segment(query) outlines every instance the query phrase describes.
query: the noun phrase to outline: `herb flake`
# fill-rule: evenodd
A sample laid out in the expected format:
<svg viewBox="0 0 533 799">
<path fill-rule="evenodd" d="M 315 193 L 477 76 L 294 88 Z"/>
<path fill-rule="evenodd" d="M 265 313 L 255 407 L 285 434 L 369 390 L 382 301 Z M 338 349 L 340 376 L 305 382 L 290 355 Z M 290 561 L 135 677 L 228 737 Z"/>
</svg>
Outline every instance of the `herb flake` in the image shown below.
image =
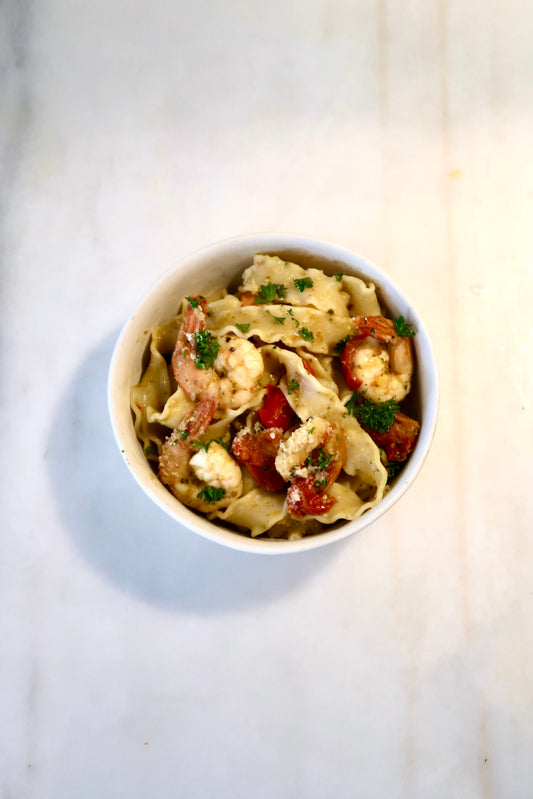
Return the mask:
<svg viewBox="0 0 533 799">
<path fill-rule="evenodd" d="M 196 359 L 195 357 L 196 366 L 201 369 L 206 369 L 212 366 L 218 354 L 220 344 L 209 331 L 202 330 L 195 333 L 196 349 Z"/>
<path fill-rule="evenodd" d="M 368 429 L 372 429 L 379 433 L 386 433 L 394 423 L 396 415 L 399 409 L 398 403 L 394 400 L 390 400 L 380 403 L 374 403 L 368 400 L 360 401 L 360 397 L 357 391 L 354 391 L 350 399 L 345 406 L 347 411 L 357 419 L 364 428 Z"/>
<path fill-rule="evenodd" d="M 264 304 L 272 302 L 276 297 L 282 299 L 285 297 L 286 291 L 286 286 L 283 284 L 276 284 L 269 282 L 270 283 L 261 285 L 254 301 L 257 304 Z"/>
<path fill-rule="evenodd" d="M 294 392 L 299 386 L 299 384 L 297 380 L 291 379 L 288 384 L 288 393 L 290 394 Z"/>
<path fill-rule="evenodd" d="M 311 278 L 307 277 L 301 278 L 295 278 L 293 281 L 295 285 L 299 292 L 303 292 L 307 288 L 313 288 L 313 282 Z"/>
<path fill-rule="evenodd" d="M 415 336 L 415 332 L 412 328 L 410 324 L 405 321 L 404 317 L 400 315 L 399 317 L 393 319 L 396 331 L 397 334 L 402 337 L 411 337 Z"/>
<path fill-rule="evenodd" d="M 272 317 L 275 322 L 275 323 L 279 325 L 284 324 L 285 320 L 285 318 L 276 316 L 272 313 L 269 311 L 265 309 L 267 314 L 268 314 Z"/>
<path fill-rule="evenodd" d="M 335 344 L 333 349 L 335 354 L 339 356 L 342 356 L 345 347 L 348 341 L 350 340 L 351 336 L 346 336 Z"/>
<path fill-rule="evenodd" d="M 217 502 L 224 498 L 226 494 L 225 490 L 222 488 L 218 488 L 211 486 L 207 485 L 197 494 L 198 498 L 203 500 L 210 504 Z"/>
</svg>

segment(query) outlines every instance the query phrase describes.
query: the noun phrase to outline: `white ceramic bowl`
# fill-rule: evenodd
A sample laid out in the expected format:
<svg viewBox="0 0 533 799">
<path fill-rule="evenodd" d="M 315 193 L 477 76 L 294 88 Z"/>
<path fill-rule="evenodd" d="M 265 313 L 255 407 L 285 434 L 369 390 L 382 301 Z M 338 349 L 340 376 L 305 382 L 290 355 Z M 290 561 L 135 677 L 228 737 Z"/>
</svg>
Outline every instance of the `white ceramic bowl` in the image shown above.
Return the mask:
<svg viewBox="0 0 533 799">
<path fill-rule="evenodd" d="M 425 327 L 416 309 L 385 273 L 357 254 L 328 243 L 298 236 L 279 234 L 259 234 L 233 238 L 212 244 L 183 258 L 159 279 L 144 297 L 122 330 L 115 347 L 110 367 L 108 387 L 109 411 L 116 440 L 131 473 L 148 496 L 177 522 L 202 536 L 236 549 L 265 554 L 293 553 L 325 545 L 358 532 L 386 513 L 404 494 L 419 472 L 433 439 L 438 409 L 438 378 L 434 353 Z M 332 273 L 342 271 L 375 283 L 380 299 L 394 316 L 403 315 L 414 327 L 416 334 L 413 340 L 416 356 L 415 378 L 412 393 L 416 416 L 421 422 L 421 430 L 416 447 L 407 464 L 382 502 L 355 521 L 339 522 L 323 533 L 294 541 L 250 537 L 210 521 L 181 504 L 158 479 L 152 470 L 135 435 L 129 401 L 129 391 L 140 379 L 142 362 L 152 326 L 173 315 L 183 296 L 198 293 L 209 295 L 212 291 L 226 286 L 239 277 L 257 252 L 276 254 L 305 266 L 316 266 Z"/>
</svg>

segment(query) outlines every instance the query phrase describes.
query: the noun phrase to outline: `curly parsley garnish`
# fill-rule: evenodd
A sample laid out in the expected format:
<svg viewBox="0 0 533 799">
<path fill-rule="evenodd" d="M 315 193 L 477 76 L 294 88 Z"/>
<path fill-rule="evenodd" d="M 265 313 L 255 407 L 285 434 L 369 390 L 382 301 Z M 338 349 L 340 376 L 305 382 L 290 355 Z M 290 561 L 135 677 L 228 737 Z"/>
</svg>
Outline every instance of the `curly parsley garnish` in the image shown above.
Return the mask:
<svg viewBox="0 0 533 799">
<path fill-rule="evenodd" d="M 373 403 L 368 400 L 361 401 L 358 392 L 354 391 L 350 399 L 345 406 L 347 411 L 357 419 L 363 427 L 374 430 L 379 433 L 384 433 L 388 431 L 393 424 L 399 408 L 398 402 L 391 400 L 380 403 Z"/>
<path fill-rule="evenodd" d="M 209 448 L 212 443 L 217 443 L 229 452 L 229 445 L 224 441 L 220 437 L 215 439 L 211 439 L 206 442 L 201 442 L 200 440 L 196 440 L 192 445 L 192 449 L 201 450 L 207 452 Z"/>
<path fill-rule="evenodd" d="M 282 284 L 275 284 L 271 282 L 265 285 L 261 285 L 254 301 L 257 304 L 263 304 L 272 302 L 276 297 L 283 299 L 286 293 L 286 286 Z"/>
<path fill-rule="evenodd" d="M 290 394 L 294 392 L 299 386 L 299 384 L 296 380 L 292 379 L 291 379 L 288 384 L 288 393 Z"/>
<path fill-rule="evenodd" d="M 394 461 L 390 461 L 386 466 L 387 471 L 389 479 L 394 478 L 402 469 L 404 465 L 404 462 Z"/>
<path fill-rule="evenodd" d="M 202 330 L 195 333 L 196 349 L 196 359 L 195 357 L 196 366 L 201 369 L 206 369 L 212 366 L 218 354 L 220 344 L 209 331 Z"/>
<path fill-rule="evenodd" d="M 307 288 L 313 288 L 313 283 L 312 279 L 308 277 L 303 278 L 295 278 L 293 282 L 298 290 L 302 292 Z"/>
<path fill-rule="evenodd" d="M 237 323 L 236 326 L 237 327 L 244 333 L 248 332 L 248 331 L 250 327 L 250 323 Z"/>
<path fill-rule="evenodd" d="M 333 349 L 335 354 L 341 356 L 348 341 L 350 340 L 351 336 L 346 336 L 335 344 Z"/>
<path fill-rule="evenodd" d="M 279 325 L 284 324 L 285 320 L 285 318 L 276 316 L 272 313 L 269 311 L 265 309 L 267 314 L 268 314 L 272 317 L 275 322 L 275 323 Z"/>
<path fill-rule="evenodd" d="M 301 327 L 299 331 L 299 335 L 305 340 L 308 341 L 312 341 L 314 338 L 314 334 L 309 329 L 305 327 Z"/>
<path fill-rule="evenodd" d="M 207 485 L 198 493 L 197 497 L 203 500 L 210 504 L 217 502 L 223 499 L 226 494 L 225 490 L 222 488 L 217 488 Z"/>
<path fill-rule="evenodd" d="M 203 298 L 201 294 L 198 298 L 194 297 L 185 297 L 185 298 L 191 307 L 192 308 L 197 308 L 200 304 L 200 300 L 205 300 L 205 296 Z"/>
<path fill-rule="evenodd" d="M 305 462 L 305 465 L 314 467 L 317 471 L 321 471 L 327 469 L 331 463 L 335 455 L 326 453 L 323 447 L 318 447 L 312 454 L 308 456 Z"/>
<path fill-rule="evenodd" d="M 405 321 L 404 317 L 400 315 L 399 317 L 393 319 L 393 320 L 397 334 L 402 337 L 414 337 L 415 333 L 410 324 Z"/>
<path fill-rule="evenodd" d="M 208 451 L 209 447 L 212 442 L 212 440 L 205 442 L 206 443 L 199 441 L 201 440 L 196 440 L 196 441 L 192 443 L 192 448 L 198 450 L 202 450 L 206 452 Z"/>
</svg>

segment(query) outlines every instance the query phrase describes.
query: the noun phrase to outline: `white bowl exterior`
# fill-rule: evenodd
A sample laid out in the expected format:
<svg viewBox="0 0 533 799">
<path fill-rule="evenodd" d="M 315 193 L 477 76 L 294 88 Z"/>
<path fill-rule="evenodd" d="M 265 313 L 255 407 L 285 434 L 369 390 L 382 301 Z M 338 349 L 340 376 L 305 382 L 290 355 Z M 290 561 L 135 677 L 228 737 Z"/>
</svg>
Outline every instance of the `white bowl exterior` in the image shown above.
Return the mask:
<svg viewBox="0 0 533 799">
<path fill-rule="evenodd" d="M 189 529 L 205 537 L 239 550 L 268 554 L 283 554 L 311 549 L 342 539 L 364 528 L 380 517 L 402 496 L 418 474 L 428 452 L 434 435 L 438 411 L 438 381 L 435 357 L 425 325 L 414 307 L 387 275 L 361 256 L 331 244 L 299 236 L 267 233 L 233 238 L 216 243 L 193 253 L 177 263 L 147 293 L 121 331 L 111 361 L 108 386 L 109 411 L 116 440 L 129 470 L 147 495 L 174 519 Z M 231 284 L 251 262 L 255 252 L 274 253 L 285 250 L 296 251 L 338 264 L 346 273 L 353 273 L 375 283 L 386 306 L 395 316 L 404 315 L 418 333 L 414 339 L 423 422 L 416 448 L 395 484 L 381 502 L 358 519 L 331 530 L 295 541 L 254 538 L 223 528 L 196 514 L 180 503 L 162 484 L 152 470 L 135 435 L 129 399 L 130 388 L 140 380 L 142 359 L 153 326 L 176 313 L 183 296 L 197 293 L 207 294 Z"/>
</svg>

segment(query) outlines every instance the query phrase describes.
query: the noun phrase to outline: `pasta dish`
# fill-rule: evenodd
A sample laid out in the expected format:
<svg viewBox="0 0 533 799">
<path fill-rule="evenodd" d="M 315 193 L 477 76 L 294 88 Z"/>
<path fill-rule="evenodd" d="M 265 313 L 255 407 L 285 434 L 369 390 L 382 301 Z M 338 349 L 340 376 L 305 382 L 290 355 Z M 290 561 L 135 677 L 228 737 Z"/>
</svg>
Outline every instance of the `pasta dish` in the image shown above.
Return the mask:
<svg viewBox="0 0 533 799">
<path fill-rule="evenodd" d="M 399 408 L 409 399 L 414 368 L 412 340 L 415 332 L 403 318 L 390 319 L 380 305 L 374 285 L 342 272 L 329 275 L 316 268 L 306 269 L 275 256 L 259 254 L 242 274 L 240 286 L 205 297 L 198 294 L 182 298 L 177 314 L 152 328 L 146 367 L 130 395 L 136 436 L 159 479 L 179 501 L 194 510 L 248 535 L 293 539 L 322 532 L 337 521 L 354 519 L 379 503 L 415 446 L 421 424 Z"/>
</svg>

